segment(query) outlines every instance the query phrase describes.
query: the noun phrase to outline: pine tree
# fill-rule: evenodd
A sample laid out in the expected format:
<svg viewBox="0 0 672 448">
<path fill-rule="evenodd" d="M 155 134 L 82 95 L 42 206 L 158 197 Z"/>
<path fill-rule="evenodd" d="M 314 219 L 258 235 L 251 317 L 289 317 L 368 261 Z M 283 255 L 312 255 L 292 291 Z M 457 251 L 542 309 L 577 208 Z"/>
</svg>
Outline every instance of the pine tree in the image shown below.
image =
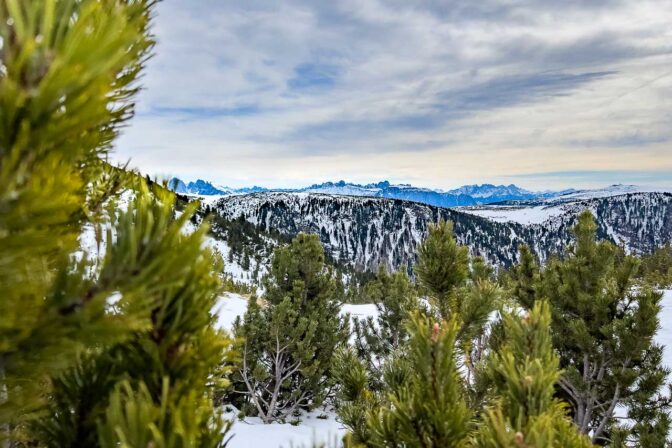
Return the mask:
<svg viewBox="0 0 672 448">
<path fill-rule="evenodd" d="M 92 263 L 72 256 L 79 248 L 78 238 L 85 224 L 98 226 L 105 215 L 103 205 L 109 202 L 127 182 L 127 175 L 102 162 L 120 126 L 132 116 L 132 99 L 137 89 L 135 81 L 153 44 L 148 29 L 152 1 L 49 0 L 30 2 L 2 0 L 0 4 L 0 35 L 2 39 L 0 82 L 0 257 L 0 282 L 4 290 L 0 308 L 0 437 L 7 436 L 10 428 L 30 418 L 43 401 L 45 374 L 59 371 L 72 363 L 81 349 L 92 344 L 116 339 L 138 325 L 136 317 L 112 315 L 105 312 L 107 298 L 112 292 L 125 290 L 126 280 L 122 269 L 110 274 L 105 285 L 96 284 L 85 276 Z"/>
<path fill-rule="evenodd" d="M 492 377 L 496 399 L 495 405 L 486 412 L 474 439 L 474 445 L 480 447 L 504 448 L 533 447 L 585 447 L 592 446 L 587 437 L 581 435 L 566 416 L 565 405 L 554 397 L 554 387 L 560 377 L 559 362 L 551 344 L 550 322 L 551 318 L 549 306 L 542 302 L 537 302 L 529 313 L 522 318 L 514 314 L 509 314 L 504 317 L 505 343 L 489 360 L 489 375 Z"/>
<path fill-rule="evenodd" d="M 370 415 L 380 404 L 379 394 L 372 390 L 373 379 L 364 362 L 352 348 L 338 350 L 335 357 L 333 369 L 338 391 L 335 402 L 340 420 L 349 431 L 345 441 L 345 446 L 367 446 L 371 441 L 371 431 L 368 420 Z"/>
<path fill-rule="evenodd" d="M 636 433 L 646 434 L 666 434 L 670 419 L 665 415 L 668 405 L 660 393 L 667 374 L 660 361 L 661 348 L 653 340 L 659 324 L 661 294 L 646 287 L 636 288 L 634 282 L 639 260 L 625 254 L 610 242 L 596 242 L 596 226 L 590 211 L 581 214 L 574 230 L 575 242 L 563 259 L 552 260 L 539 274 L 533 261 L 523 253 L 521 266 L 515 268 L 514 296 L 528 309 L 539 299 L 548 298 L 553 318 L 553 344 L 560 356 L 560 366 L 564 371 L 559 383 L 563 395 L 570 405 L 573 419 L 580 431 L 591 436 L 594 443 L 605 444 L 623 436 L 617 434 L 625 429 L 617 424 L 614 414 L 617 405 L 630 406 L 630 416 L 638 418 L 638 423 L 626 437 L 637 438 Z M 664 435 L 658 442 L 648 446 L 664 446 Z M 645 408 L 656 412 L 643 412 Z"/>
<path fill-rule="evenodd" d="M 247 247 L 244 249 L 243 256 L 241 262 L 241 268 L 245 271 L 249 271 L 250 267 L 250 257 L 248 248 Z"/>
<path fill-rule="evenodd" d="M 533 254 L 527 246 L 521 246 L 519 253 L 519 263 L 510 271 L 511 279 L 511 294 L 518 303 L 527 309 L 532 309 L 537 299 L 536 288 L 539 281 L 539 268 L 537 263 Z"/>
<path fill-rule="evenodd" d="M 195 203 L 175 220 L 173 195 L 133 174 L 110 166 L 104 160 L 120 127 L 132 116 L 136 81 L 154 41 L 148 33 L 153 0 L 48 0 L 32 2 L 2 0 L 0 4 L 0 32 L 2 39 L 2 70 L 0 74 L 0 239 L 0 279 L 4 293 L 0 308 L 0 436 L 5 440 L 43 441 L 45 446 L 221 446 L 225 424 L 216 415 L 210 402 L 210 383 L 223 359 L 228 339 L 212 330 L 210 311 L 220 285 L 212 255 L 202 250 L 206 227 L 185 235 L 186 222 L 194 215 Z M 95 233 L 99 251 L 91 252 L 78 241 L 84 229 Z M 126 212 L 118 212 L 119 192 L 130 187 L 136 190 Z"/>
<path fill-rule="evenodd" d="M 374 372 L 379 372 L 385 359 L 401 347 L 407 341 L 408 335 L 406 326 L 409 317 L 421 307 L 414 287 L 407 275 L 403 271 L 389 274 L 384 268 L 380 268 L 375 279 L 367 284 L 362 295 L 364 303 L 374 303 L 378 312 L 375 321 L 373 317 L 353 321 L 353 329 L 355 337 L 354 343 L 360 358 L 366 361 L 369 369 L 375 378 L 381 377 Z"/>
<path fill-rule="evenodd" d="M 242 323 L 236 327 L 236 335 L 244 339 L 244 344 L 240 350 L 242 354 L 242 365 L 234 377 L 236 391 L 244 395 L 247 409 L 257 414 L 266 423 L 284 419 L 299 409 L 309 409 L 321 403 L 332 380 L 331 369 L 334 352 L 346 339 L 346 325 L 339 315 L 340 304 L 337 300 L 337 289 L 336 280 L 325 264 L 324 251 L 316 235 L 299 234 L 289 246 L 276 249 L 272 258 L 269 274 L 264 280 L 266 306 L 262 307 L 251 301 Z M 234 395 L 233 403 L 240 404 Z"/>
<path fill-rule="evenodd" d="M 117 314 L 125 315 L 128 307 L 142 307 L 149 323 L 124 340 L 104 350 L 89 351 L 83 355 L 81 363 L 54 380 L 52 399 L 47 407 L 47 415 L 33 425 L 35 435 L 47 446 L 61 447 L 96 446 L 103 433 L 108 433 L 107 440 L 114 434 L 121 438 L 138 436 L 133 434 L 123 434 L 123 423 L 155 426 L 161 437 L 179 437 L 174 431 L 199 431 L 188 436 L 199 446 L 219 446 L 224 426 L 213 411 L 208 383 L 226 357 L 227 339 L 213 330 L 212 310 L 221 285 L 217 274 L 222 268 L 209 252 L 201 250 L 208 229 L 206 225 L 185 236 L 184 230 L 194 213 L 196 204 L 190 204 L 178 219 L 173 219 L 174 204 L 172 194 L 155 190 L 152 195 L 141 189 L 127 211 L 120 214 L 115 223 L 116 232 L 113 243 L 108 246 L 98 278 L 99 284 L 104 284 L 110 273 L 121 268 L 133 281 L 123 297 L 115 306 Z M 143 393 L 148 392 L 153 401 L 143 404 L 161 410 L 156 421 L 118 422 L 119 414 L 109 414 L 109 406 L 119 401 L 125 407 L 129 388 Z M 99 422 L 104 414 L 108 416 L 103 425 Z M 186 430 L 177 424 L 187 425 Z"/>
<path fill-rule="evenodd" d="M 485 409 L 470 407 L 467 392 L 467 384 L 458 367 L 459 353 L 456 349 L 456 337 L 459 331 L 459 323 L 456 317 L 449 322 L 433 323 L 430 318 L 417 315 L 409 322 L 410 340 L 403 355 L 388 359 L 384 371 L 385 392 L 373 395 L 368 386 L 368 379 L 364 364 L 350 351 L 338 355 L 337 370 L 340 385 L 338 414 L 350 432 L 344 438 L 345 447 L 444 447 L 448 446 L 479 447 L 592 447 L 590 440 L 579 432 L 566 414 L 565 405 L 554 397 L 555 386 L 559 378 L 558 360 L 551 343 L 549 305 L 540 302 L 523 318 L 514 312 L 504 316 L 505 342 L 498 352 L 489 357 L 487 371 L 492 381 L 492 405 Z"/>
<path fill-rule="evenodd" d="M 420 285 L 429 292 L 429 296 L 441 319 L 449 319 L 458 305 L 457 289 L 462 287 L 469 276 L 469 254 L 467 246 L 459 246 L 454 238 L 452 222 L 441 221 L 437 224 L 430 226 L 428 236 L 418 249 L 418 259 L 415 269 Z"/>
<path fill-rule="evenodd" d="M 652 284 L 662 288 L 668 288 L 672 283 L 672 244 L 668 242 L 665 246 L 659 248 L 651 254 L 647 255 L 642 258 L 642 264 L 639 275 Z"/>
<path fill-rule="evenodd" d="M 369 446 L 380 447 L 434 447 L 465 446 L 467 438 L 472 428 L 472 412 L 468 405 L 464 385 L 457 366 L 456 338 L 459 331 L 459 325 L 456 317 L 442 324 L 434 323 L 428 318 L 417 316 L 410 323 L 409 329 L 412 335 L 407 348 L 408 353 L 402 363 L 401 371 L 405 381 L 390 385 L 388 400 L 378 411 L 374 411 L 370 419 L 371 441 Z M 389 368 L 393 371 L 400 368 L 393 362 Z M 388 372 L 386 378 L 396 378 L 392 372 Z"/>
<path fill-rule="evenodd" d="M 489 315 L 496 309 L 500 296 L 499 288 L 491 279 L 492 273 L 485 264 L 482 258 L 471 260 L 467 246 L 459 246 L 454 238 L 452 222 L 441 221 L 437 224 L 430 226 L 429 234 L 418 250 L 418 262 L 415 269 L 420 286 L 427 291 L 429 300 L 439 319 L 448 320 L 458 317 L 460 327 L 456 336 L 464 356 L 464 362 L 469 374 L 469 382 L 478 382 L 478 365 L 485 357 L 485 342 Z"/>
</svg>

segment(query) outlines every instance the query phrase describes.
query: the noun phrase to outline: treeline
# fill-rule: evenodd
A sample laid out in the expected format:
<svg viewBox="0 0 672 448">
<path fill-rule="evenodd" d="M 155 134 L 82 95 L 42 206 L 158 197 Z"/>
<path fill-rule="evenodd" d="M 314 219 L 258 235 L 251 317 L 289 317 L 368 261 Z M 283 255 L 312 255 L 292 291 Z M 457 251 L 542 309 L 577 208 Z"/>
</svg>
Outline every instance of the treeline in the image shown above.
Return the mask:
<svg viewBox="0 0 672 448">
<path fill-rule="evenodd" d="M 639 273 L 640 278 L 649 283 L 654 284 L 662 288 L 669 288 L 672 284 L 672 244 L 668 244 L 658 249 L 649 255 L 644 255 Z"/>
</svg>

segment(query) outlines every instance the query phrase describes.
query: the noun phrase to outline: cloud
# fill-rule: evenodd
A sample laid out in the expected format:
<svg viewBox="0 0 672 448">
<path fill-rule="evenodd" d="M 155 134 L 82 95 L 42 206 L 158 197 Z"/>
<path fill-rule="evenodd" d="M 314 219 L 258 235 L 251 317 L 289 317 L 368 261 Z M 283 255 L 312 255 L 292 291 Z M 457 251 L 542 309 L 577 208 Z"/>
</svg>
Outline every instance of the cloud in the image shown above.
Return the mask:
<svg viewBox="0 0 672 448">
<path fill-rule="evenodd" d="M 155 26 L 158 41 L 156 57 L 150 61 L 136 119 L 118 144 L 118 159 L 130 159 L 145 172 L 197 173 L 221 182 L 249 179 L 257 183 L 316 181 L 368 172 L 403 181 L 412 176 L 402 162 L 417 161 L 419 165 L 444 167 L 444 171 L 427 170 L 427 183 L 449 188 L 456 179 L 485 179 L 554 170 L 555 166 L 571 169 L 618 170 L 623 165 L 646 172 L 656 159 L 659 167 L 672 167 L 669 124 L 671 119 L 672 65 L 672 6 L 651 0 L 613 0 L 550 2 L 539 0 L 494 1 L 346 0 L 335 2 L 250 0 L 245 2 L 173 0 L 159 3 Z M 291 167 L 303 166 L 304 178 Z"/>
<path fill-rule="evenodd" d="M 535 173 L 513 176 L 515 178 L 527 180 L 535 180 L 543 182 L 547 180 L 568 182 L 592 186 L 603 186 L 609 184 L 634 184 L 646 186 L 665 186 L 671 189 L 672 170 L 649 170 L 645 171 L 629 170 L 578 170 L 574 171 L 562 171 L 539 173 Z"/>
</svg>

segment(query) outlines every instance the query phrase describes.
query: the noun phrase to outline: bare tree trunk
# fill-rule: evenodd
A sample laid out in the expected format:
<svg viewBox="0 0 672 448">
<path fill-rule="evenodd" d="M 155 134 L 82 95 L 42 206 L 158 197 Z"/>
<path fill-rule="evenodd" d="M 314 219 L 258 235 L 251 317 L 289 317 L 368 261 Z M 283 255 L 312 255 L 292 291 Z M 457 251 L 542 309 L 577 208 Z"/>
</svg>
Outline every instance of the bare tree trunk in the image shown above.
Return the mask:
<svg viewBox="0 0 672 448">
<path fill-rule="evenodd" d="M 243 356 L 243 367 L 240 373 L 248 391 L 242 393 L 249 396 L 257 409 L 261 420 L 266 424 L 285 418 L 294 412 L 296 408 L 306 400 L 306 392 L 302 393 L 298 398 L 281 404 L 281 394 L 282 384 L 300 369 L 301 361 L 297 362 L 291 365 L 287 364 L 286 346 L 281 347 L 279 339 L 276 335 L 276 347 L 267 366 L 272 376 L 267 381 L 259 382 L 250 376 L 247 361 L 247 344 L 245 344 Z M 270 397 L 268 401 L 263 398 L 264 393 Z"/>
<path fill-rule="evenodd" d="M 594 444 L 601 436 L 608 422 L 612 417 L 616 406 L 620 397 L 620 384 L 617 383 L 615 389 L 611 402 L 608 409 L 605 413 L 598 426 L 595 430 L 591 439 Z"/>
</svg>

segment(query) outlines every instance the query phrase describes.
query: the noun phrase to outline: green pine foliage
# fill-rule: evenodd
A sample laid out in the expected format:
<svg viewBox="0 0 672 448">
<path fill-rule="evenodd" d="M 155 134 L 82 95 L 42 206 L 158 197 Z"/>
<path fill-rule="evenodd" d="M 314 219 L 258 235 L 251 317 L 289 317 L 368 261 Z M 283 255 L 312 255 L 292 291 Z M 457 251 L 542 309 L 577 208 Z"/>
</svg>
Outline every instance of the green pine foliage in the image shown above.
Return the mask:
<svg viewBox="0 0 672 448">
<path fill-rule="evenodd" d="M 480 381 L 479 376 L 480 368 L 486 354 L 488 333 L 488 317 L 497 309 L 500 299 L 500 290 L 492 280 L 492 272 L 480 257 L 471 258 L 467 247 L 458 245 L 455 239 L 451 222 L 442 221 L 430 227 L 428 236 L 418 249 L 418 262 L 415 269 L 420 286 L 426 291 L 430 303 L 438 319 L 445 320 L 458 319 L 459 327 L 456 337 L 464 357 L 464 364 L 467 369 L 469 382 L 476 384 Z M 472 399 L 481 400 L 481 392 L 474 390 Z"/>
<path fill-rule="evenodd" d="M 466 446 L 467 438 L 472 428 L 472 411 L 467 404 L 465 388 L 457 366 L 456 338 L 460 328 L 457 318 L 439 324 L 426 317 L 417 316 L 410 321 L 409 330 L 413 336 L 409 342 L 405 362 L 411 369 L 401 368 L 406 381 L 390 385 L 388 396 L 385 404 L 371 415 L 369 422 L 372 434 L 370 446 L 379 447 L 429 447 Z M 393 363 L 390 368 L 395 368 Z"/>
<path fill-rule="evenodd" d="M 242 364 L 234 376 L 234 390 L 241 394 L 243 399 L 232 397 L 234 404 L 238 404 L 245 412 L 256 414 L 266 423 L 284 419 L 301 409 L 310 409 L 322 403 L 333 380 L 331 370 L 334 352 L 346 341 L 347 330 L 343 319 L 339 316 L 340 306 L 337 280 L 325 263 L 324 251 L 316 235 L 299 234 L 288 246 L 279 248 L 274 252 L 269 273 L 263 281 L 265 288 L 264 303 L 261 307 L 255 300 L 251 300 L 243 321 L 236 327 L 236 336 L 245 340 L 241 348 Z"/>
<path fill-rule="evenodd" d="M 513 314 L 504 315 L 505 344 L 488 360 L 488 371 L 494 385 L 495 405 L 486 411 L 474 440 L 474 445 L 480 447 L 517 447 L 585 447 L 592 446 L 587 437 L 581 435 L 566 416 L 565 404 L 554 397 L 555 386 L 560 377 L 559 362 L 552 345 L 550 327 L 551 313 L 547 303 L 537 302 L 530 312 L 523 317 Z"/>
<path fill-rule="evenodd" d="M 407 310 L 413 316 L 393 321 L 407 325 L 398 346 L 382 354 L 379 367 L 371 368 L 367 358 L 351 348 L 340 352 L 336 357 L 334 371 L 339 386 L 336 401 L 339 417 L 349 431 L 344 440 L 345 447 L 444 447 L 448 446 L 479 447 L 592 447 L 591 441 L 574 426 L 565 405 L 555 394 L 560 379 L 559 358 L 552 345 L 551 312 L 548 304 L 535 301 L 528 314 L 521 317 L 520 308 L 508 304 L 509 311 L 501 312 L 492 325 L 486 323 L 499 300 L 500 293 L 493 281 L 493 272 L 479 257 L 471 259 L 465 249 L 456 244 L 449 224 L 441 223 L 431 229 L 427 240 L 420 248 L 419 282 L 429 296 L 433 310 Z M 378 279 L 370 284 L 370 293 L 384 302 L 384 296 L 400 293 L 391 287 L 393 276 L 381 271 Z M 539 275 L 533 258 L 529 258 L 530 265 L 513 273 L 514 278 L 538 279 Z M 404 299 L 398 296 L 390 303 L 405 303 L 413 297 L 409 288 Z"/>
<path fill-rule="evenodd" d="M 363 295 L 363 302 L 375 304 L 377 311 L 377 319 L 372 318 L 353 320 L 354 344 L 360 359 L 366 360 L 369 371 L 379 373 L 385 359 L 404 345 L 408 338 L 407 322 L 411 315 L 420 309 L 420 303 L 414 286 L 405 272 L 388 273 L 385 269 L 381 267 L 375 279 L 365 285 Z M 375 378 L 381 377 L 373 373 Z"/>
<path fill-rule="evenodd" d="M 338 414 L 349 432 L 343 440 L 346 447 L 508 447 L 592 447 L 589 438 L 579 432 L 566 413 L 566 405 L 553 396 L 560 374 L 557 356 L 552 348 L 549 305 L 539 302 L 525 317 L 513 312 L 504 316 L 505 342 L 499 351 L 488 358 L 487 373 L 491 378 L 491 405 L 484 409 L 472 407 L 468 395 L 468 383 L 458 367 L 457 335 L 460 327 L 457 317 L 439 324 L 427 316 L 417 315 L 409 322 L 410 340 L 403 353 L 389 359 L 384 369 L 384 393 L 371 393 L 370 380 L 364 364 L 351 349 L 338 354 L 336 371 L 340 386 Z"/>
<path fill-rule="evenodd" d="M 156 424 L 163 437 L 174 437 L 171 431 L 180 427 L 178 423 L 199 427 L 197 440 L 214 441 L 211 445 L 199 442 L 199 446 L 219 446 L 224 427 L 211 405 L 212 381 L 226 356 L 229 343 L 228 338 L 212 329 L 213 317 L 210 313 L 221 287 L 217 272 L 221 271 L 219 261 L 201 247 L 208 230 L 205 224 L 189 235 L 183 232 L 198 204 L 190 204 L 177 219 L 173 218 L 174 202 L 171 194 L 157 189 L 151 194 L 142 188 L 127 210 L 114 221 L 115 237 L 110 232 L 107 241 L 114 241 L 108 247 L 97 278 L 97 285 L 105 285 L 108 277 L 122 276 L 127 282 L 120 301 L 113 305 L 112 312 L 122 315 L 127 314 L 127 308 L 137 308 L 141 305 L 147 323 L 126 337 L 123 341 L 103 350 L 88 351 L 80 364 L 54 379 L 53 396 L 46 409 L 46 415 L 33 424 L 33 433 L 46 446 L 63 447 L 96 446 L 103 433 L 116 434 L 120 440 L 134 435 L 124 433 L 124 425 L 132 423 L 139 427 Z M 109 413 L 109 406 L 128 397 L 128 387 L 149 393 L 152 401 L 143 405 L 163 410 L 159 417 L 163 423 L 144 421 L 117 421 L 118 413 Z M 105 413 L 107 417 L 103 425 L 99 421 Z M 171 421 L 175 417 L 184 421 Z M 118 386 L 123 380 L 125 387 Z"/>
<path fill-rule="evenodd" d="M 379 393 L 372 392 L 374 379 L 364 362 L 352 348 L 340 349 L 336 354 L 333 369 L 335 381 L 338 386 L 338 390 L 335 402 L 337 406 L 338 415 L 342 423 L 348 430 L 345 443 L 346 446 L 367 446 L 371 441 L 372 436 L 368 421 L 370 413 L 380 405 Z"/>
<path fill-rule="evenodd" d="M 433 306 L 437 311 L 441 319 L 449 319 L 455 312 L 458 305 L 458 289 L 464 285 L 469 276 L 469 252 L 467 246 L 459 246 L 454 237 L 452 222 L 441 221 L 437 224 L 430 227 L 428 236 L 418 249 L 418 260 L 414 270 L 418 278 L 419 284 L 428 291 Z"/>
<path fill-rule="evenodd" d="M 122 289 L 125 279 L 110 271 L 105 286 L 85 277 L 91 263 L 71 256 L 79 248 L 78 238 L 85 224 L 100 224 L 104 204 L 119 191 L 125 182 L 125 176 L 102 161 L 122 124 L 133 114 L 132 98 L 138 88 L 135 81 L 153 44 L 148 29 L 152 1 L 107 1 L 49 0 L 31 2 L 4 0 L 0 2 L 0 36 L 3 42 L 0 63 L 0 279 L 4 292 L 0 307 L 0 422 L 6 435 L 10 428 L 31 417 L 43 402 L 44 376 L 69 366 L 81 350 L 89 345 L 119 338 L 138 323 L 134 316 L 106 314 L 106 300 L 111 291 Z"/>
<path fill-rule="evenodd" d="M 222 268 L 210 252 L 203 250 L 207 225 L 189 234 L 185 231 L 197 205 L 187 206 L 181 216 L 176 219 L 174 196 L 155 184 L 104 162 L 119 129 L 132 115 L 136 81 L 154 43 L 148 31 L 154 0 L 47 0 L 31 2 L 1 0 L 0 5 L 0 34 L 2 41 L 0 80 L 0 247 L 0 282 L 5 292 L 0 303 L 0 438 L 5 442 L 59 446 L 109 446 L 222 447 L 226 426 L 211 406 L 212 383 L 226 372 L 229 339 L 213 329 L 212 305 L 221 288 L 217 270 Z M 95 233 L 98 251 L 80 247 L 79 237 L 85 231 Z M 135 191 L 125 211 L 118 211 L 119 193 L 130 188 Z"/>
<path fill-rule="evenodd" d="M 521 305 L 527 309 L 532 309 L 537 299 L 536 288 L 540 278 L 539 267 L 534 255 L 527 246 L 522 246 L 519 251 L 520 255 L 518 264 L 512 268 L 509 273 L 510 277 L 509 285 L 510 295 Z"/>
<path fill-rule="evenodd" d="M 672 284 L 672 244 L 669 243 L 664 246 L 659 248 L 651 254 L 643 256 L 640 270 L 638 274 L 646 281 L 661 288 L 669 288 Z"/>
<path fill-rule="evenodd" d="M 590 434 L 594 443 L 605 444 L 625 438 L 635 440 L 645 433 L 648 439 L 660 434 L 657 443 L 647 442 L 649 446 L 664 446 L 669 419 L 667 412 L 669 405 L 660 393 L 668 372 L 661 365 L 661 348 L 653 340 L 659 324 L 661 294 L 647 287 L 636 287 L 635 279 L 639 262 L 635 257 L 626 255 L 610 242 L 596 242 L 596 226 L 590 212 L 586 211 L 580 217 L 574 232 L 576 241 L 563 258 L 551 260 L 545 269 L 539 269 L 527 250 L 521 253 L 521 264 L 514 269 L 512 296 L 528 309 L 538 300 L 547 298 L 550 304 L 553 318 L 553 344 L 559 355 L 560 365 L 564 372 L 559 381 L 560 391 L 569 404 L 574 422 L 583 434 Z M 631 428 L 621 427 L 613 414 L 618 405 L 629 406 L 631 418 L 637 418 L 637 423 Z"/>
</svg>

